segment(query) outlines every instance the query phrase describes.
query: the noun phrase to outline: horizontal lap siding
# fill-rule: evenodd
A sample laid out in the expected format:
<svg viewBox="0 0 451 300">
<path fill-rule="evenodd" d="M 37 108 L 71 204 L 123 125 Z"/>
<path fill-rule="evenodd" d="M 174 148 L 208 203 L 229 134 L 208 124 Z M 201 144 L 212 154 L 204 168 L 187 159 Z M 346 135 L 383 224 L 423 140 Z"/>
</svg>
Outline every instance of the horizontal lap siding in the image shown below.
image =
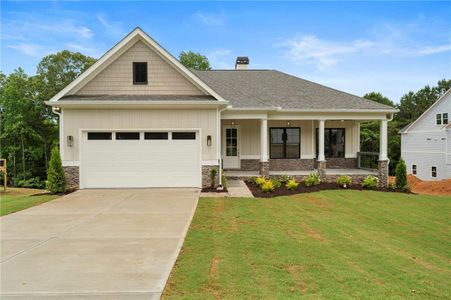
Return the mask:
<svg viewBox="0 0 451 300">
<path fill-rule="evenodd" d="M 201 128 L 202 160 L 216 160 L 216 110 L 73 110 L 65 109 L 63 112 L 63 120 L 64 140 L 71 134 L 74 138 L 74 143 L 73 147 L 64 146 L 64 150 L 63 157 L 65 161 L 79 161 L 79 146 L 80 142 L 79 129 L 128 129 L 132 130 L 147 129 L 188 128 Z M 207 135 L 212 135 L 212 146 L 206 146 Z"/>
<path fill-rule="evenodd" d="M 137 94 L 168 95 L 204 95 L 201 91 L 141 41 L 139 41 L 129 49 L 75 94 L 80 95 L 114 95 Z M 133 62 L 148 62 L 148 84 L 144 85 L 133 85 Z"/>
</svg>

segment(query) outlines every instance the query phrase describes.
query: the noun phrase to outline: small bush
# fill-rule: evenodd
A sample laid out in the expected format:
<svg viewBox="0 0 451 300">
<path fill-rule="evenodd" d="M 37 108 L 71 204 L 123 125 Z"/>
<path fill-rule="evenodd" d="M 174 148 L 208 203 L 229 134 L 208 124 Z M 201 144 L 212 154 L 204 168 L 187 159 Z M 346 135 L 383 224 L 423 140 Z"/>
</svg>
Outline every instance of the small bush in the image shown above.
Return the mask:
<svg viewBox="0 0 451 300">
<path fill-rule="evenodd" d="M 222 172 L 221 180 L 222 182 L 222 186 L 223 188 L 227 188 L 228 184 L 228 181 L 226 175 L 225 176 L 224 172 Z"/>
<path fill-rule="evenodd" d="M 265 181 L 261 186 L 261 190 L 266 193 L 272 192 L 274 190 L 274 186 L 272 181 L 270 180 L 265 180 Z"/>
<path fill-rule="evenodd" d="M 299 186 L 299 182 L 298 184 L 294 179 L 290 179 L 286 184 L 286 188 L 290 190 L 294 190 Z"/>
<path fill-rule="evenodd" d="M 261 177 L 257 177 L 254 182 L 258 185 L 261 186 L 266 182 L 265 178 Z"/>
<path fill-rule="evenodd" d="M 408 188 L 407 175 L 406 167 L 405 163 L 402 158 L 401 158 L 396 166 L 395 175 L 396 175 L 396 179 L 395 184 L 398 189 L 406 189 Z"/>
<path fill-rule="evenodd" d="M 376 177 L 371 175 L 369 175 L 363 180 L 362 185 L 363 187 L 367 188 L 372 189 L 377 187 L 379 183 L 379 178 Z"/>
<path fill-rule="evenodd" d="M 272 181 L 274 188 L 280 188 L 281 186 L 281 181 L 277 179 L 273 179 L 270 181 Z"/>
<path fill-rule="evenodd" d="M 321 180 L 320 179 L 320 175 L 317 173 L 311 173 L 305 180 L 305 185 L 307 186 L 311 186 L 320 184 Z"/>
<path fill-rule="evenodd" d="M 352 180 L 350 176 L 342 175 L 337 178 L 337 184 L 342 187 L 345 188 L 352 184 Z"/>
<path fill-rule="evenodd" d="M 253 176 L 249 178 L 249 181 L 254 184 L 256 184 L 256 179 L 259 177 Z"/>
<path fill-rule="evenodd" d="M 17 179 L 16 186 L 17 187 L 29 188 L 33 188 L 40 189 L 45 188 L 45 182 L 41 181 L 39 177 L 36 177 L 34 178 L 18 180 Z"/>
<path fill-rule="evenodd" d="M 61 157 L 57 146 L 52 149 L 51 155 L 47 177 L 47 188 L 50 192 L 55 193 L 61 193 L 65 192 L 66 188 L 66 182 L 64 170 L 62 166 Z"/>
<path fill-rule="evenodd" d="M 210 183 L 212 189 L 213 187 L 214 189 L 216 182 L 217 169 L 216 168 L 212 168 L 210 172 Z"/>
<path fill-rule="evenodd" d="M 293 179 L 293 177 L 288 175 L 283 175 L 280 177 L 280 181 L 283 183 L 286 183 L 291 180 Z"/>
</svg>

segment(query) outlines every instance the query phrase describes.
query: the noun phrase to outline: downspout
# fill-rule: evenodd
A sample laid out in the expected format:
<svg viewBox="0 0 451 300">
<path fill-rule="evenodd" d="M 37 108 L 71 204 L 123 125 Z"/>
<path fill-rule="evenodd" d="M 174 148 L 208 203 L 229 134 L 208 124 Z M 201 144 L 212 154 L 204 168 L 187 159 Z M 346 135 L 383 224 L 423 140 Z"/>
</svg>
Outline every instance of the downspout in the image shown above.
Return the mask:
<svg viewBox="0 0 451 300">
<path fill-rule="evenodd" d="M 222 130 L 221 129 L 221 115 L 222 111 L 226 110 L 228 108 L 226 107 L 222 109 L 217 108 L 217 151 L 218 165 L 219 183 L 219 187 L 222 187 L 222 161 L 221 142 L 222 139 L 221 134 Z"/>
<path fill-rule="evenodd" d="M 62 110 L 60 107 L 52 106 L 52 112 L 58 115 L 59 129 L 59 142 L 60 148 L 59 146 L 61 160 L 64 160 L 63 155 L 63 129 L 62 114 Z"/>
</svg>

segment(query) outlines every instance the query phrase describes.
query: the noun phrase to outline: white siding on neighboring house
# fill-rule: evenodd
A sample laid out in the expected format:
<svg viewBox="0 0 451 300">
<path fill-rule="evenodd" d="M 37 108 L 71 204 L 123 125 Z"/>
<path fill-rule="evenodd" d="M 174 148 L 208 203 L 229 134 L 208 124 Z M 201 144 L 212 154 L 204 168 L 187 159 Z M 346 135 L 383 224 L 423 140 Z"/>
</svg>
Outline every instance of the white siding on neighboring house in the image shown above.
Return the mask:
<svg viewBox="0 0 451 300">
<path fill-rule="evenodd" d="M 401 156 L 406 162 L 408 173 L 412 171 L 412 165 L 417 165 L 417 177 L 423 180 L 434 180 L 451 178 L 451 167 L 449 167 L 451 157 L 450 150 L 451 143 L 449 131 L 446 130 L 446 125 L 441 124 L 439 125 L 436 124 L 436 114 L 448 113 L 448 122 L 451 122 L 451 94 L 449 91 L 445 96 L 438 100 L 439 101 L 420 117 L 406 132 L 401 134 Z M 431 169 L 434 165 L 437 169 L 437 178 L 431 178 Z"/>
<path fill-rule="evenodd" d="M 154 52 L 140 40 L 129 49 L 77 92 L 76 95 L 116 95 L 135 94 L 166 95 L 204 95 L 204 93 L 197 88 L 175 69 Z M 138 85 L 133 85 L 133 62 L 148 62 L 148 84 Z"/>
</svg>

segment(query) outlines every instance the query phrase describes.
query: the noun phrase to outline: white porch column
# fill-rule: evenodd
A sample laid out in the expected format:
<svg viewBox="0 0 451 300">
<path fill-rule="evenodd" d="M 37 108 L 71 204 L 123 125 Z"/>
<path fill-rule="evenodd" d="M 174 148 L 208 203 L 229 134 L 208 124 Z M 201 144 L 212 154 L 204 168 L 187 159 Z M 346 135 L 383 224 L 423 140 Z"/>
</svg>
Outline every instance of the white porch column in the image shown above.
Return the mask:
<svg viewBox="0 0 451 300">
<path fill-rule="evenodd" d="M 318 131 L 319 136 L 318 155 L 318 161 L 325 161 L 324 146 L 324 134 L 325 124 L 325 120 L 319 120 L 319 133 Z"/>
<path fill-rule="evenodd" d="M 262 119 L 260 120 L 261 134 L 261 152 L 260 161 L 263 162 L 267 162 L 268 160 L 268 134 L 267 119 Z"/>
<path fill-rule="evenodd" d="M 388 160 L 387 151 L 387 125 L 388 121 L 386 120 L 382 120 L 380 123 L 380 139 L 379 160 L 382 161 L 386 161 Z"/>
</svg>

